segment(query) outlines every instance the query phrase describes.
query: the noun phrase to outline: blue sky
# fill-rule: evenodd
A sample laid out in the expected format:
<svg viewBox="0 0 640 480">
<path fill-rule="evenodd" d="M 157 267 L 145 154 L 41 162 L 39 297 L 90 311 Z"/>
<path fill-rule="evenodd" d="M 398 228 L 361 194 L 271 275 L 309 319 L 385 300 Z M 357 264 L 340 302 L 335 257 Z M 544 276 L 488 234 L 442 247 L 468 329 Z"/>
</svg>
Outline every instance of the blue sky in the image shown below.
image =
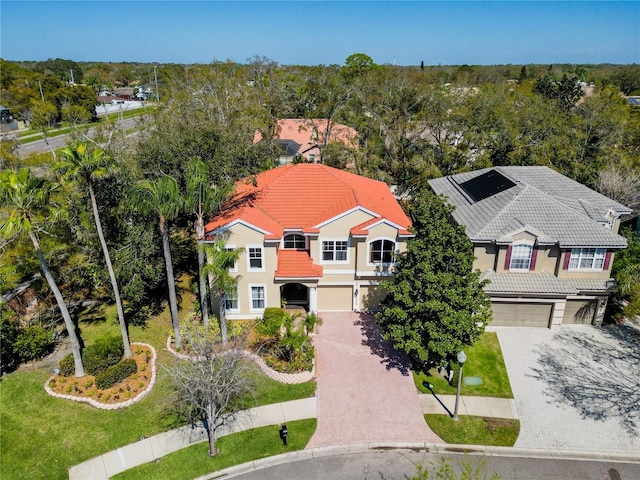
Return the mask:
<svg viewBox="0 0 640 480">
<path fill-rule="evenodd" d="M 355 52 L 367 53 L 377 63 L 396 63 L 400 65 L 474 64 L 575 63 L 640 63 L 640 1 L 496 1 L 351 1 L 299 1 L 287 2 L 265 1 L 27 1 L 0 0 L 0 56 L 7 60 L 45 60 L 49 58 L 63 58 L 78 61 L 128 61 L 170 63 L 201 63 L 229 59 L 242 62 L 255 55 L 263 55 L 282 64 L 343 64 L 346 57 Z"/>
</svg>

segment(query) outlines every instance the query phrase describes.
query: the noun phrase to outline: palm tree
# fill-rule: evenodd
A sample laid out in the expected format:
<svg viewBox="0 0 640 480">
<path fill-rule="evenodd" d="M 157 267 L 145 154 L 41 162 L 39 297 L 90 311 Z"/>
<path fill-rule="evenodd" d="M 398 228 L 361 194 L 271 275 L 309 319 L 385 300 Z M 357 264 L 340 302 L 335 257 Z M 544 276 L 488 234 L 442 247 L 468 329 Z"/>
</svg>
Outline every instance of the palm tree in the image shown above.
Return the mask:
<svg viewBox="0 0 640 480">
<path fill-rule="evenodd" d="M 213 243 L 203 244 L 199 247 L 207 258 L 207 262 L 203 267 L 201 271 L 201 277 L 208 276 L 209 282 L 212 306 L 216 295 L 219 299 L 219 319 L 223 346 L 226 346 L 228 341 L 227 336 L 226 314 L 225 299 L 229 292 L 235 290 L 238 279 L 230 274 L 229 270 L 238 259 L 240 254 L 243 250 L 242 248 L 230 249 L 226 249 L 223 242 L 219 241 Z"/>
<path fill-rule="evenodd" d="M 10 239 L 25 232 L 31 241 L 35 250 L 45 277 L 53 293 L 65 323 L 71 343 L 76 377 L 83 377 L 85 373 L 82 361 L 80 343 L 75 331 L 75 327 L 61 293 L 52 275 L 41 249 L 38 233 L 38 223 L 41 219 L 40 212 L 44 213 L 50 218 L 55 219 L 64 213 L 54 208 L 50 203 L 51 196 L 57 186 L 46 181 L 45 179 L 31 176 L 29 169 L 23 168 L 18 171 L 12 170 L 7 170 L 0 172 L 0 206 L 7 207 L 7 215 L 0 220 L 0 237 L 4 239 Z"/>
<path fill-rule="evenodd" d="M 161 233 L 168 285 L 170 309 L 175 338 L 175 344 L 178 349 L 182 347 L 179 324 L 176 292 L 169 238 L 169 222 L 175 219 L 182 210 L 184 202 L 177 181 L 171 176 L 164 176 L 154 180 L 142 180 L 136 184 L 131 194 L 129 201 L 133 208 L 144 214 L 157 216 L 159 221 L 159 228 Z"/>
<path fill-rule="evenodd" d="M 195 228 L 198 245 L 197 253 L 198 259 L 198 272 L 200 305 L 202 313 L 203 326 L 208 327 L 208 311 L 206 297 L 206 289 L 204 277 L 202 270 L 204 266 L 205 258 L 204 250 L 200 248 L 204 239 L 204 213 L 212 214 L 216 212 L 222 202 L 228 195 L 230 188 L 226 187 L 219 187 L 214 189 L 209 183 L 206 164 L 199 157 L 194 157 L 188 160 L 186 172 L 187 193 L 185 201 L 188 210 L 196 214 Z"/>
<path fill-rule="evenodd" d="M 88 189 L 91 201 L 93 215 L 112 286 L 116 303 L 120 327 L 124 348 L 124 357 L 132 357 L 126 321 L 116 278 L 105 239 L 99 214 L 92 180 L 108 175 L 110 165 L 104 151 L 97 148 L 90 153 L 86 143 L 79 143 L 75 145 L 64 148 L 61 152 L 64 160 L 56 164 L 54 168 L 62 172 L 66 177 L 83 181 Z"/>
</svg>

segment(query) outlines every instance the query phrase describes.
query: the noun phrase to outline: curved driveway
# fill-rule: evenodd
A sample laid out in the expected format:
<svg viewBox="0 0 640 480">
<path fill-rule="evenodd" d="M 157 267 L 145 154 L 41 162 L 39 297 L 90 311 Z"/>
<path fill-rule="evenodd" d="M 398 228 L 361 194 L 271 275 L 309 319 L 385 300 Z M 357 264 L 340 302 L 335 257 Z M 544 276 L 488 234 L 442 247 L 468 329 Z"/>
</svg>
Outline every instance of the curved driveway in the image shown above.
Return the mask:
<svg viewBox="0 0 640 480">
<path fill-rule="evenodd" d="M 539 328 L 513 327 L 496 327 L 506 364 L 521 424 L 520 434 L 514 446 L 525 448 L 546 448 L 564 450 L 582 450 L 636 454 L 640 459 L 640 332 L 634 328 L 621 326 L 595 327 L 588 325 L 566 325 L 555 331 Z"/>
<path fill-rule="evenodd" d="M 382 442 L 417 442 L 442 443 L 441 439 L 431 431 L 424 420 L 416 388 L 406 359 L 398 354 L 383 341 L 371 315 L 346 312 L 325 312 L 320 314 L 323 322 L 315 339 L 317 383 L 318 419 L 317 429 L 306 448 L 311 449 L 326 446 L 361 443 Z"/>
</svg>

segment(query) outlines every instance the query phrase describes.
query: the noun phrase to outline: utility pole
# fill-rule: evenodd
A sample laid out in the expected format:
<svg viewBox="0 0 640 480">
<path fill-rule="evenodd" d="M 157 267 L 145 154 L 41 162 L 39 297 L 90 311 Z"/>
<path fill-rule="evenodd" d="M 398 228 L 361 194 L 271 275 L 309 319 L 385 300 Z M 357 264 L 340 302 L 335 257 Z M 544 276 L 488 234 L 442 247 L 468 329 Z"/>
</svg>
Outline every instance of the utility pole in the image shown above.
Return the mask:
<svg viewBox="0 0 640 480">
<path fill-rule="evenodd" d="M 154 67 L 154 75 L 155 79 L 156 95 L 156 101 L 159 102 L 159 94 L 158 87 L 157 74 L 157 70 L 155 64 Z"/>
<path fill-rule="evenodd" d="M 38 80 L 39 88 L 41 96 L 41 97 L 43 104 L 45 103 L 44 96 L 43 97 L 43 92 L 41 84 L 41 82 L 42 81 Z"/>
<path fill-rule="evenodd" d="M 73 73 L 73 69 L 70 69 L 71 79 L 71 84 L 74 85 L 75 85 Z"/>
</svg>

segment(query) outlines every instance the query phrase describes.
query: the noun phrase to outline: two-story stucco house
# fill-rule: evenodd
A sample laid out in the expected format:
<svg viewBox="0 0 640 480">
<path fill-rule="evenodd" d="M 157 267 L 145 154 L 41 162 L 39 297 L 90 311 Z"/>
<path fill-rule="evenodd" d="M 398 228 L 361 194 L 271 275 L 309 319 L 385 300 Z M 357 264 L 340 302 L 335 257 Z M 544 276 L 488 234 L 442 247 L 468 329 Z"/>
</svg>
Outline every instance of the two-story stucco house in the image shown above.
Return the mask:
<svg viewBox="0 0 640 480">
<path fill-rule="evenodd" d="M 437 194 L 443 194 L 455 208 L 453 215 L 455 220 L 466 228 L 466 232 L 474 245 L 475 260 L 474 267 L 482 271 L 490 282 L 484 290 L 492 300 L 493 325 L 522 325 L 551 327 L 568 323 L 601 323 L 609 294 L 614 284 L 610 274 L 614 253 L 627 246 L 626 240 L 618 234 L 619 216 L 632 212 L 628 208 L 546 167 L 540 166 L 512 166 L 486 169 L 430 180 L 430 185 Z"/>
<path fill-rule="evenodd" d="M 206 241 L 222 240 L 228 248 L 244 248 L 231 272 L 238 277 L 237 291 L 230 294 L 225 300 L 228 319 L 250 319 L 261 315 L 266 307 L 279 307 L 285 304 L 305 307 L 310 311 L 347 311 L 376 309 L 383 294 L 378 287 L 379 280 L 393 276 L 393 254 L 405 250 L 407 239 L 413 236 L 409 231 L 410 221 L 385 183 L 377 181 L 319 164 L 288 164 L 259 174 L 253 179 L 237 182 L 235 195 L 205 227 Z"/>
</svg>

